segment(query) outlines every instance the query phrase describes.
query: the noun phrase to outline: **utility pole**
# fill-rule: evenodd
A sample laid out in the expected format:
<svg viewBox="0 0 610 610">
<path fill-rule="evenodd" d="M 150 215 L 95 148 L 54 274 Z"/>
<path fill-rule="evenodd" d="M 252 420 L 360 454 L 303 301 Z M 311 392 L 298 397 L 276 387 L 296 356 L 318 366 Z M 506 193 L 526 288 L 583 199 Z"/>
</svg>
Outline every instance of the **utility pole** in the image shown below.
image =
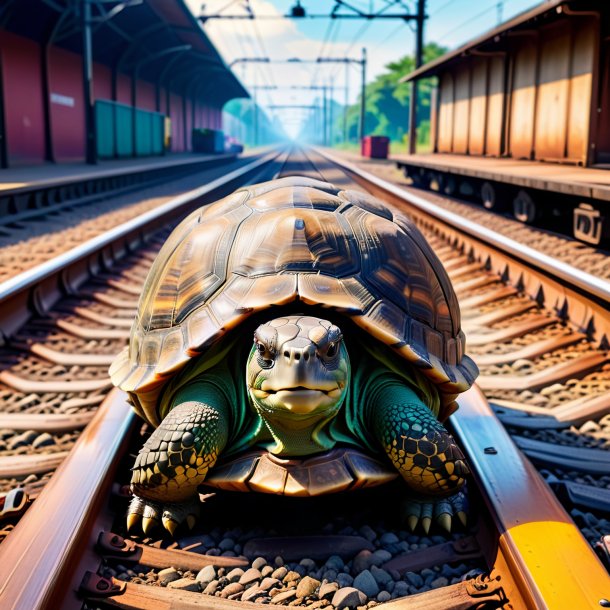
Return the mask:
<svg viewBox="0 0 610 610">
<path fill-rule="evenodd" d="M 329 107 L 329 146 L 333 146 L 333 102 L 334 98 L 333 87 L 332 81 L 330 81 Z"/>
<path fill-rule="evenodd" d="M 359 138 L 361 142 L 365 135 L 366 105 L 366 63 L 367 59 L 366 54 L 366 50 L 363 46 L 362 50 L 361 69 L 362 76 L 361 85 L 361 94 L 360 115 Z"/>
<path fill-rule="evenodd" d="M 411 96 L 409 112 L 409 127 L 408 150 L 409 154 L 415 154 L 417 141 L 417 126 L 416 128 L 417 116 L 416 112 L 418 96 L 418 88 L 417 79 L 413 79 L 411 83 Z M 423 62 L 423 43 L 425 12 L 425 0 L 418 0 L 417 7 L 417 24 L 416 35 L 415 58 L 415 69 L 419 68 Z"/>
<path fill-rule="evenodd" d="M 345 66 L 345 91 L 344 102 L 343 125 L 343 139 L 346 144 L 348 141 L 348 126 L 347 122 L 348 118 L 349 86 L 349 71 L 350 67 L 348 63 Z"/>
<path fill-rule="evenodd" d="M 327 99 L 327 87 L 323 85 L 322 95 L 323 93 L 323 146 L 327 146 L 328 143 L 327 138 L 327 122 L 328 118 Z"/>
<path fill-rule="evenodd" d="M 91 19 L 91 7 L 90 0 L 81 0 L 81 14 L 83 57 L 83 83 L 85 123 L 85 134 L 86 140 L 85 144 L 86 160 L 87 164 L 97 164 L 97 155 L 95 133 L 95 120 L 93 102 L 92 48 Z"/>
</svg>

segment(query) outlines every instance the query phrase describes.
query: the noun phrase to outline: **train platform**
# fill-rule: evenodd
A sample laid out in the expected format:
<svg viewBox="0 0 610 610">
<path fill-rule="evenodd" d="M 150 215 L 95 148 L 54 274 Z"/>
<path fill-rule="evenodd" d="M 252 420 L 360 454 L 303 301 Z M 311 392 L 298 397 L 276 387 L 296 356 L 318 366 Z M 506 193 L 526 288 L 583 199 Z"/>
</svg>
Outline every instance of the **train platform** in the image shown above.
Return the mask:
<svg viewBox="0 0 610 610">
<path fill-rule="evenodd" d="M 427 154 L 401 155 L 392 155 L 389 161 L 404 166 L 413 166 L 486 180 L 507 182 L 522 187 L 563 193 L 563 194 L 610 201 L 610 171 L 606 169 L 588 168 L 572 165 L 506 158 L 479 157 L 445 153 L 429 153 Z"/>
<path fill-rule="evenodd" d="M 6 195 L 10 192 L 19 192 L 44 188 L 51 186 L 145 172 L 155 172 L 161 169 L 182 167 L 187 170 L 189 166 L 211 162 L 231 159 L 236 157 L 236 153 L 224 154 L 205 154 L 180 153 L 155 157 L 102 161 L 95 165 L 88 165 L 84 163 L 72 163 L 50 164 L 18 167 L 0 170 L 0 195 Z"/>
<path fill-rule="evenodd" d="M 425 199 L 434 204 L 482 226 L 500 233 L 510 239 L 562 261 L 576 268 L 604 279 L 610 279 L 610 260 L 604 251 L 557 233 L 552 233 L 552 239 L 547 239 L 547 232 L 540 228 L 507 218 L 500 225 L 497 221 L 497 214 L 471 202 L 467 202 L 444 194 L 415 187 L 412 183 L 396 165 L 396 156 L 389 159 L 377 159 L 365 158 L 354 152 L 325 148 L 321 150 L 325 155 L 369 173 L 399 188 L 416 197 Z M 571 169 L 564 166 L 556 166 L 567 172 Z"/>
</svg>

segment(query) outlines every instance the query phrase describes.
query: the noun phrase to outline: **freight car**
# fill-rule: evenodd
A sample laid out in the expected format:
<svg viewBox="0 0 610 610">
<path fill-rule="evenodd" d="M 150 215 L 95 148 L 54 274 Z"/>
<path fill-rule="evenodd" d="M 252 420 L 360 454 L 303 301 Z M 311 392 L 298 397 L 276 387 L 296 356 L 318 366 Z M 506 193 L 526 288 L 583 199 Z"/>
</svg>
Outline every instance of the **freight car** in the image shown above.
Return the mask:
<svg viewBox="0 0 610 610">
<path fill-rule="evenodd" d="M 610 60 L 610 6 L 601 0 L 549 0 L 405 76 L 403 82 L 434 76 L 438 81 L 431 117 L 432 152 L 395 157 L 398 165 L 416 185 L 479 202 L 489 209 L 511 212 L 518 220 L 572 235 L 580 240 L 596 245 L 610 242 Z"/>
</svg>

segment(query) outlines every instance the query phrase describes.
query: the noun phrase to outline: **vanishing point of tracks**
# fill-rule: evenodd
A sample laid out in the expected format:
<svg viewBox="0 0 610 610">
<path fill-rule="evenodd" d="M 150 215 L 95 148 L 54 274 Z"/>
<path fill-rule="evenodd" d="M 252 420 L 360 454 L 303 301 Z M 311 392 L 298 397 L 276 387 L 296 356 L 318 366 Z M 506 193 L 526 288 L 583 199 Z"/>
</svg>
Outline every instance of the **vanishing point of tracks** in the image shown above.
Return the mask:
<svg viewBox="0 0 610 610">
<path fill-rule="evenodd" d="M 429 215 L 429 204 L 351 166 L 338 167 L 327 153 L 297 151 L 271 154 L 121 226 L 0 287 L 5 344 L 0 350 L 0 494 L 8 492 L 0 527 L 0 606 L 4 608 L 254 608 L 262 604 L 319 608 L 370 607 L 386 601 L 388 610 L 428 608 L 610 608 L 610 580 L 585 539 L 607 556 L 610 501 L 610 366 L 607 353 L 610 325 L 608 284 L 591 280 L 582 273 L 573 278 L 565 265 L 552 270 L 532 253 L 441 212 Z M 365 189 L 409 214 L 416 221 L 447 268 L 460 300 L 468 348 L 481 370 L 478 387 L 461 397 L 452 424 L 474 473 L 468 487 L 473 517 L 467 528 L 448 536 L 407 532 L 397 512 L 398 496 L 385 488 L 355 495 L 310 500 L 221 494 L 206 499 L 202 521 L 194 531 L 172 540 L 127 536 L 124 526 L 130 456 L 146 433 L 118 390 L 111 390 L 106 368 L 127 339 L 142 284 L 156 253 L 173 225 L 191 209 L 245 184 L 292 174 L 310 175 L 344 187 Z M 516 450 L 515 443 L 533 462 L 541 474 Z M 488 401 L 507 427 L 499 426 Z"/>
</svg>

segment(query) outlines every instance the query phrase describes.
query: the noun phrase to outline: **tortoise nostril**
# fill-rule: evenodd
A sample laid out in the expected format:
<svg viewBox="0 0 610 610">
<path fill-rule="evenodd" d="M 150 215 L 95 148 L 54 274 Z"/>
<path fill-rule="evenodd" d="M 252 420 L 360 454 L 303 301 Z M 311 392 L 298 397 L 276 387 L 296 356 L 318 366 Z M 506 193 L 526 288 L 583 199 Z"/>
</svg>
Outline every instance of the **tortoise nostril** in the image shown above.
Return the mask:
<svg viewBox="0 0 610 610">
<path fill-rule="evenodd" d="M 287 358 L 291 357 L 290 356 L 289 352 L 288 351 L 287 349 L 284 353 L 284 357 Z"/>
<path fill-rule="evenodd" d="M 296 361 L 300 360 L 301 353 L 297 352 L 294 354 L 294 358 Z"/>
<path fill-rule="evenodd" d="M 304 360 L 307 361 L 309 360 L 309 354 L 307 351 L 304 355 Z"/>
</svg>

